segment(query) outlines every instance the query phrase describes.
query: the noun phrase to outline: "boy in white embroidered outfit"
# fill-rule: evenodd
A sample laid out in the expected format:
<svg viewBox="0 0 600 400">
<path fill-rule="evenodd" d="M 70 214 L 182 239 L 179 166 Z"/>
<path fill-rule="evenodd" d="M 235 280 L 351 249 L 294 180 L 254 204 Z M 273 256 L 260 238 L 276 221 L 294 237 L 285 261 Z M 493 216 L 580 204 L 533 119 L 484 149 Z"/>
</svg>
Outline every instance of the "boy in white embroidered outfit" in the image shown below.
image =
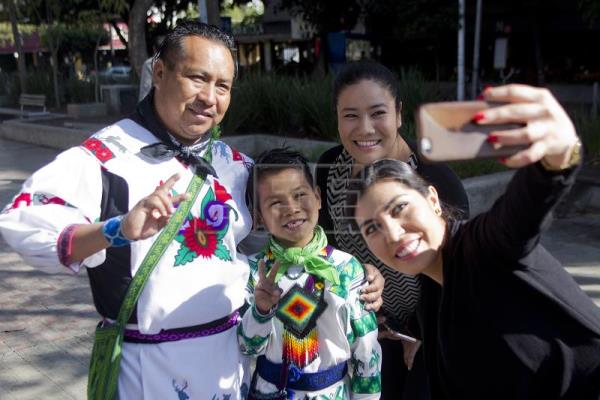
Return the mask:
<svg viewBox="0 0 600 400">
<path fill-rule="evenodd" d="M 237 245 L 250 232 L 251 220 L 243 195 L 251 160 L 214 138 L 214 129 L 221 120 L 229 104 L 231 87 L 235 71 L 232 39 L 214 27 L 184 20 L 165 38 L 154 67 L 154 89 L 139 105 L 134 115 L 98 132 L 80 146 L 65 151 L 54 161 L 34 174 L 25 184 L 22 191 L 0 216 L 0 229 L 6 240 L 30 264 L 47 267 L 66 266 L 76 271 L 83 265 L 87 268 L 96 309 L 108 323 L 116 319 L 128 286 L 141 263 L 179 203 L 186 198 L 185 190 L 195 173 L 205 179 L 196 200 L 150 275 L 127 325 L 118 382 L 118 397 L 122 399 L 163 399 L 174 398 L 213 399 L 241 399 L 244 394 L 241 356 L 238 349 L 235 328 L 238 308 L 243 305 L 248 272 L 246 257 L 237 252 Z"/>
<path fill-rule="evenodd" d="M 379 399 L 381 352 L 377 337 L 377 325 L 375 315 L 365 309 L 359 298 L 365 277 L 362 265 L 350 255 L 328 246 L 326 236 L 317 222 L 320 205 L 319 189 L 315 187 L 306 159 L 298 153 L 284 149 L 274 149 L 260 156 L 249 179 L 247 196 L 255 205 L 255 215 L 272 235 L 265 250 L 249 257 L 251 273 L 248 285 L 250 307 L 244 315 L 238 330 L 239 344 L 244 354 L 259 355 L 249 394 L 249 400 L 272 399 Z"/>
</svg>

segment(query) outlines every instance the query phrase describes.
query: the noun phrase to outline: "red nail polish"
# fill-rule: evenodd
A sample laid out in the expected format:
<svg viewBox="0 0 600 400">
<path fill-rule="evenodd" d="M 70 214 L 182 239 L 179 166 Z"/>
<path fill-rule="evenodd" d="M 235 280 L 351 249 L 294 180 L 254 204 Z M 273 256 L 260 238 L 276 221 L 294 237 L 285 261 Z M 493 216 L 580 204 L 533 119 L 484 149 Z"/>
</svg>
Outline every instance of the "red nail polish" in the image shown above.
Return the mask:
<svg viewBox="0 0 600 400">
<path fill-rule="evenodd" d="M 504 164 L 507 162 L 507 157 L 501 157 L 497 160 L 500 162 Z"/>
<path fill-rule="evenodd" d="M 475 114 L 472 119 L 474 122 L 478 122 L 484 119 L 485 117 L 484 113 L 480 112 L 476 114 Z"/>
<path fill-rule="evenodd" d="M 484 100 L 484 98 L 483 94 L 479 94 L 481 95 L 476 96 L 476 100 Z"/>
<path fill-rule="evenodd" d="M 488 135 L 487 139 L 486 139 L 488 143 L 497 143 L 498 141 L 498 136 L 489 134 L 491 135 Z"/>
</svg>

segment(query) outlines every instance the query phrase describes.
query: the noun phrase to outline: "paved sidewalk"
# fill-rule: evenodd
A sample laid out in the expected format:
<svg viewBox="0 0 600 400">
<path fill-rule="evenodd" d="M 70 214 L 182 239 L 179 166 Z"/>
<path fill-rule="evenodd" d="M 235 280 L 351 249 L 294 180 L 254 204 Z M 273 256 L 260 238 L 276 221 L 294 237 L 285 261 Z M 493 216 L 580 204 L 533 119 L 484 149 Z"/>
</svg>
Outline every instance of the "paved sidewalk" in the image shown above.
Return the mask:
<svg viewBox="0 0 600 400">
<path fill-rule="evenodd" d="M 0 399 L 6 400 L 63 399 L 85 399 L 87 369 L 92 340 L 92 333 L 97 322 L 85 273 L 74 276 L 68 274 L 50 275 L 28 266 L 0 240 Z M 560 259 L 587 293 L 600 305 L 600 215 L 585 215 L 556 221 L 549 233 L 544 237 L 543 242 L 554 255 Z M 4 206 L 32 172 L 55 157 L 59 151 L 0 139 L 0 207 Z"/>
<path fill-rule="evenodd" d="M 92 335 L 97 319 L 92 301 L 86 274 L 74 275 L 51 275 L 28 266 L 0 239 L 0 399 L 12 400 L 45 399 L 84 399 L 87 375 L 87 366 L 91 349 Z M 0 140 L 0 208 L 7 204 L 26 178 L 34 171 L 54 158 L 59 151 L 21 143 Z"/>
</svg>

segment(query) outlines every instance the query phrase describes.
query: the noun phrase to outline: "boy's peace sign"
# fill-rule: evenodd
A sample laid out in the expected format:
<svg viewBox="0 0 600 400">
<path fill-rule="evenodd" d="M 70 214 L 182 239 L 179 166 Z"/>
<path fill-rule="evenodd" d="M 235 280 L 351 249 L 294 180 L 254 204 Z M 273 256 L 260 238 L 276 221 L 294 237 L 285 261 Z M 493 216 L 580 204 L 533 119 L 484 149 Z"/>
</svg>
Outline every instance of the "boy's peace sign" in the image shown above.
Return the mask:
<svg viewBox="0 0 600 400">
<path fill-rule="evenodd" d="M 275 278 L 280 268 L 280 262 L 275 262 L 268 273 L 265 272 L 265 263 L 262 259 L 258 264 L 258 281 L 255 286 L 254 295 L 255 305 L 259 313 L 264 314 L 268 314 L 275 305 L 279 302 L 282 292 L 282 291 L 275 282 Z"/>
</svg>

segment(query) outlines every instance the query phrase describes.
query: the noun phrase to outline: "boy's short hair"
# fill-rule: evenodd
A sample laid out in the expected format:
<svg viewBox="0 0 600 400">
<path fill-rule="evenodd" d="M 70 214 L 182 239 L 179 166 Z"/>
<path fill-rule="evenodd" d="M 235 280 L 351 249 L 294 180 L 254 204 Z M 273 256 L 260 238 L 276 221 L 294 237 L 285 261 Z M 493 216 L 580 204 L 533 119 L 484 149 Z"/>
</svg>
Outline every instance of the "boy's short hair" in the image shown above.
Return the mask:
<svg viewBox="0 0 600 400">
<path fill-rule="evenodd" d="M 252 214 L 255 216 L 258 205 L 258 197 L 257 192 L 258 182 L 267 175 L 278 172 L 289 168 L 301 170 L 310 186 L 314 189 L 315 185 L 313 176 L 307 159 L 300 153 L 287 147 L 269 149 L 263 152 L 255 159 L 255 163 L 249 174 L 246 190 L 246 199 L 247 205 Z"/>
</svg>

